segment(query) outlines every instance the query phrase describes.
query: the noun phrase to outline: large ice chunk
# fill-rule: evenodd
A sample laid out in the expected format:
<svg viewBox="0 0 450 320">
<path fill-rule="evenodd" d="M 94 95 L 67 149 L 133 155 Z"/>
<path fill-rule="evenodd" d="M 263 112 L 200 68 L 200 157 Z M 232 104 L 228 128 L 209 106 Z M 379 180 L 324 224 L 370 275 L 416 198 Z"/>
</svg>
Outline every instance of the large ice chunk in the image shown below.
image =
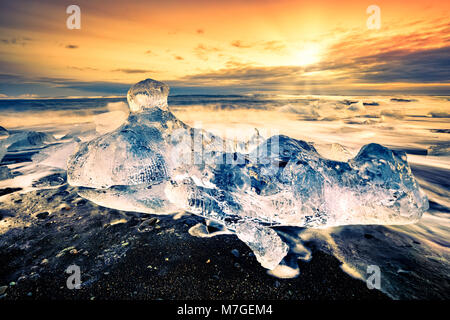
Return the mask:
<svg viewBox="0 0 450 320">
<path fill-rule="evenodd" d="M 378 144 L 365 145 L 354 158 L 344 157 L 345 161 L 337 161 L 321 156 L 312 144 L 281 135 L 274 136 L 261 142 L 252 150 L 239 146 L 233 150 L 234 144 L 202 130 L 191 128 L 176 118 L 170 111 L 167 104 L 168 86 L 160 82 L 148 79 L 133 86 L 128 93 L 128 101 L 131 113 L 125 123 L 117 129 L 80 145 L 78 150 L 68 161 L 68 183 L 80 187 L 80 195 L 101 205 L 118 209 L 160 214 L 166 214 L 184 210 L 216 222 L 233 232 L 253 250 L 258 261 L 266 268 L 274 269 L 287 253 L 287 246 L 271 227 L 283 225 L 317 228 L 353 224 L 402 224 L 416 222 L 428 208 L 428 202 L 414 178 L 407 162 L 405 153 L 393 151 Z"/>
</svg>

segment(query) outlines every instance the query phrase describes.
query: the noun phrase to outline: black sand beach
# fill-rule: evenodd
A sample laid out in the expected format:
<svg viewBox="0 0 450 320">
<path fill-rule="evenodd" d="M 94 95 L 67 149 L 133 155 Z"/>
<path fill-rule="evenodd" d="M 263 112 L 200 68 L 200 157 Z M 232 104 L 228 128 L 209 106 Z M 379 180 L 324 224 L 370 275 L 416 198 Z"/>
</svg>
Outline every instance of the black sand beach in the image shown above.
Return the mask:
<svg viewBox="0 0 450 320">
<path fill-rule="evenodd" d="M 248 248 L 233 235 L 221 235 L 210 238 L 200 238 L 192 236 L 188 233 L 189 228 L 203 221 L 200 217 L 185 215 L 176 220 L 169 216 L 154 216 L 123 212 L 100 207 L 79 197 L 74 188 L 64 183 L 55 188 L 38 190 L 21 195 L 16 191 L 10 194 L 11 201 L 0 203 L 1 224 L 10 228 L 0 239 L 0 286 L 4 286 L 3 300 L 46 300 L 55 299 L 86 300 L 209 299 L 244 299 L 331 300 L 371 300 L 390 299 L 378 290 L 369 290 L 363 281 L 352 278 L 340 269 L 340 263 L 335 257 L 313 249 L 313 258 L 308 262 L 299 261 L 300 275 L 293 279 L 278 279 L 268 274 L 259 264 Z M 81 290 L 69 290 L 65 284 L 69 274 L 65 273 L 66 268 L 74 263 L 81 268 Z M 64 181 L 64 174 L 52 176 L 53 183 Z"/>
</svg>

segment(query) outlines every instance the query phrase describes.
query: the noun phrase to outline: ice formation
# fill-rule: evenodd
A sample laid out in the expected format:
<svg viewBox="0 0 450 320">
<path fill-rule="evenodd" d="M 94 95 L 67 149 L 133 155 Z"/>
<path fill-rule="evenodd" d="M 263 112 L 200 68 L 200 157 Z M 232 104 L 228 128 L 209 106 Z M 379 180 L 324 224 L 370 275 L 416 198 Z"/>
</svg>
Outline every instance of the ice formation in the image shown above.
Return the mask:
<svg viewBox="0 0 450 320">
<path fill-rule="evenodd" d="M 2 138 L 9 136 L 9 134 L 7 130 L 1 126 L 0 127 L 0 139 L 4 139 Z"/>
<path fill-rule="evenodd" d="M 169 88 L 166 84 L 148 79 L 131 86 L 127 96 L 130 114 L 125 123 L 117 129 L 81 144 L 76 152 L 68 159 L 68 180 L 71 185 L 78 186 L 80 195 L 102 206 L 131 211 L 158 214 L 165 214 L 186 211 L 220 223 L 250 247 L 263 268 L 274 269 L 287 253 L 288 247 L 271 227 L 285 225 L 315 228 L 354 224 L 405 224 L 417 221 L 428 208 L 428 201 L 420 190 L 407 162 L 405 153 L 390 150 L 378 144 L 369 144 L 363 147 L 356 156 L 345 162 L 328 159 L 321 156 L 311 144 L 282 135 L 270 137 L 247 153 L 243 153 L 232 143 L 205 131 L 190 127 L 179 120 L 170 112 L 167 102 Z"/>
<path fill-rule="evenodd" d="M 28 149 L 42 147 L 48 144 L 50 144 L 56 141 L 54 137 L 50 133 L 31 131 L 24 131 L 9 136 L 9 137 L 0 141 L 3 146 L 7 148 L 8 151 L 12 151 Z"/>
</svg>

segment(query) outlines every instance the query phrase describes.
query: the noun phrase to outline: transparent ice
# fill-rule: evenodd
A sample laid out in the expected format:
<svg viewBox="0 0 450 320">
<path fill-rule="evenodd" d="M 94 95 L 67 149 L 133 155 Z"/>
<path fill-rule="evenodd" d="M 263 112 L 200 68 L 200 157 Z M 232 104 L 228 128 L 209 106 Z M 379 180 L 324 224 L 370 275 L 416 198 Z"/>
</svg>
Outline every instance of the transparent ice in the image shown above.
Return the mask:
<svg viewBox="0 0 450 320">
<path fill-rule="evenodd" d="M 221 224 L 249 246 L 262 266 L 269 269 L 274 269 L 288 252 L 288 247 L 271 227 L 283 225 L 317 228 L 354 224 L 404 224 L 416 222 L 428 208 L 428 200 L 420 190 L 407 162 L 405 153 L 394 151 L 377 144 L 369 144 L 363 147 L 355 157 L 345 161 L 337 161 L 321 156 L 311 144 L 282 135 L 273 136 L 261 142 L 259 134 L 253 139 L 254 148 L 246 152 L 248 146 L 239 146 L 205 131 L 190 127 L 179 120 L 170 112 L 167 102 L 169 88 L 166 84 L 148 79 L 131 86 L 127 96 L 130 114 L 125 123 L 119 128 L 80 145 L 78 149 L 68 160 L 68 180 L 71 185 L 78 186 L 80 195 L 102 206 L 125 210 L 156 214 L 169 214 L 185 210 Z"/>
<path fill-rule="evenodd" d="M 45 146 L 52 143 L 56 141 L 54 137 L 50 133 L 31 131 L 23 131 L 9 135 L 5 138 L 0 140 L 0 147 L 6 149 L 9 151 L 13 151 L 29 149 L 38 148 Z"/>
</svg>

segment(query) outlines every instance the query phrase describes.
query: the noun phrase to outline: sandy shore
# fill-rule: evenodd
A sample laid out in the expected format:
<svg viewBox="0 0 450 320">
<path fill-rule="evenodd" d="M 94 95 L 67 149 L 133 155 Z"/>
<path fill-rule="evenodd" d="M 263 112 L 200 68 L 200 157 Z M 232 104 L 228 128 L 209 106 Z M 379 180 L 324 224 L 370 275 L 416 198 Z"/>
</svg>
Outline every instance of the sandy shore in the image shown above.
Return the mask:
<svg viewBox="0 0 450 320">
<path fill-rule="evenodd" d="M 299 300 L 334 299 L 388 299 L 386 295 L 376 290 L 369 290 L 364 282 L 351 277 L 340 269 L 340 262 L 334 257 L 319 251 L 314 252 L 311 262 L 299 261 L 301 275 L 292 279 L 279 279 L 267 274 L 247 247 L 233 235 L 222 235 L 210 238 L 192 237 L 187 231 L 193 226 L 203 222 L 201 218 L 187 214 L 176 220 L 171 216 L 152 216 L 123 212 L 100 207 L 78 196 L 74 188 L 64 183 L 64 173 L 39 181 L 52 189 L 43 189 L 22 194 L 17 190 L 2 190 L 7 194 L 0 205 L 2 235 L 0 241 L 0 284 L 4 290 L 2 300 L 35 299 L 198 299 L 294 299 Z M 64 270 L 74 263 L 81 269 L 81 290 L 69 290 L 65 282 L 69 276 Z"/>
</svg>

